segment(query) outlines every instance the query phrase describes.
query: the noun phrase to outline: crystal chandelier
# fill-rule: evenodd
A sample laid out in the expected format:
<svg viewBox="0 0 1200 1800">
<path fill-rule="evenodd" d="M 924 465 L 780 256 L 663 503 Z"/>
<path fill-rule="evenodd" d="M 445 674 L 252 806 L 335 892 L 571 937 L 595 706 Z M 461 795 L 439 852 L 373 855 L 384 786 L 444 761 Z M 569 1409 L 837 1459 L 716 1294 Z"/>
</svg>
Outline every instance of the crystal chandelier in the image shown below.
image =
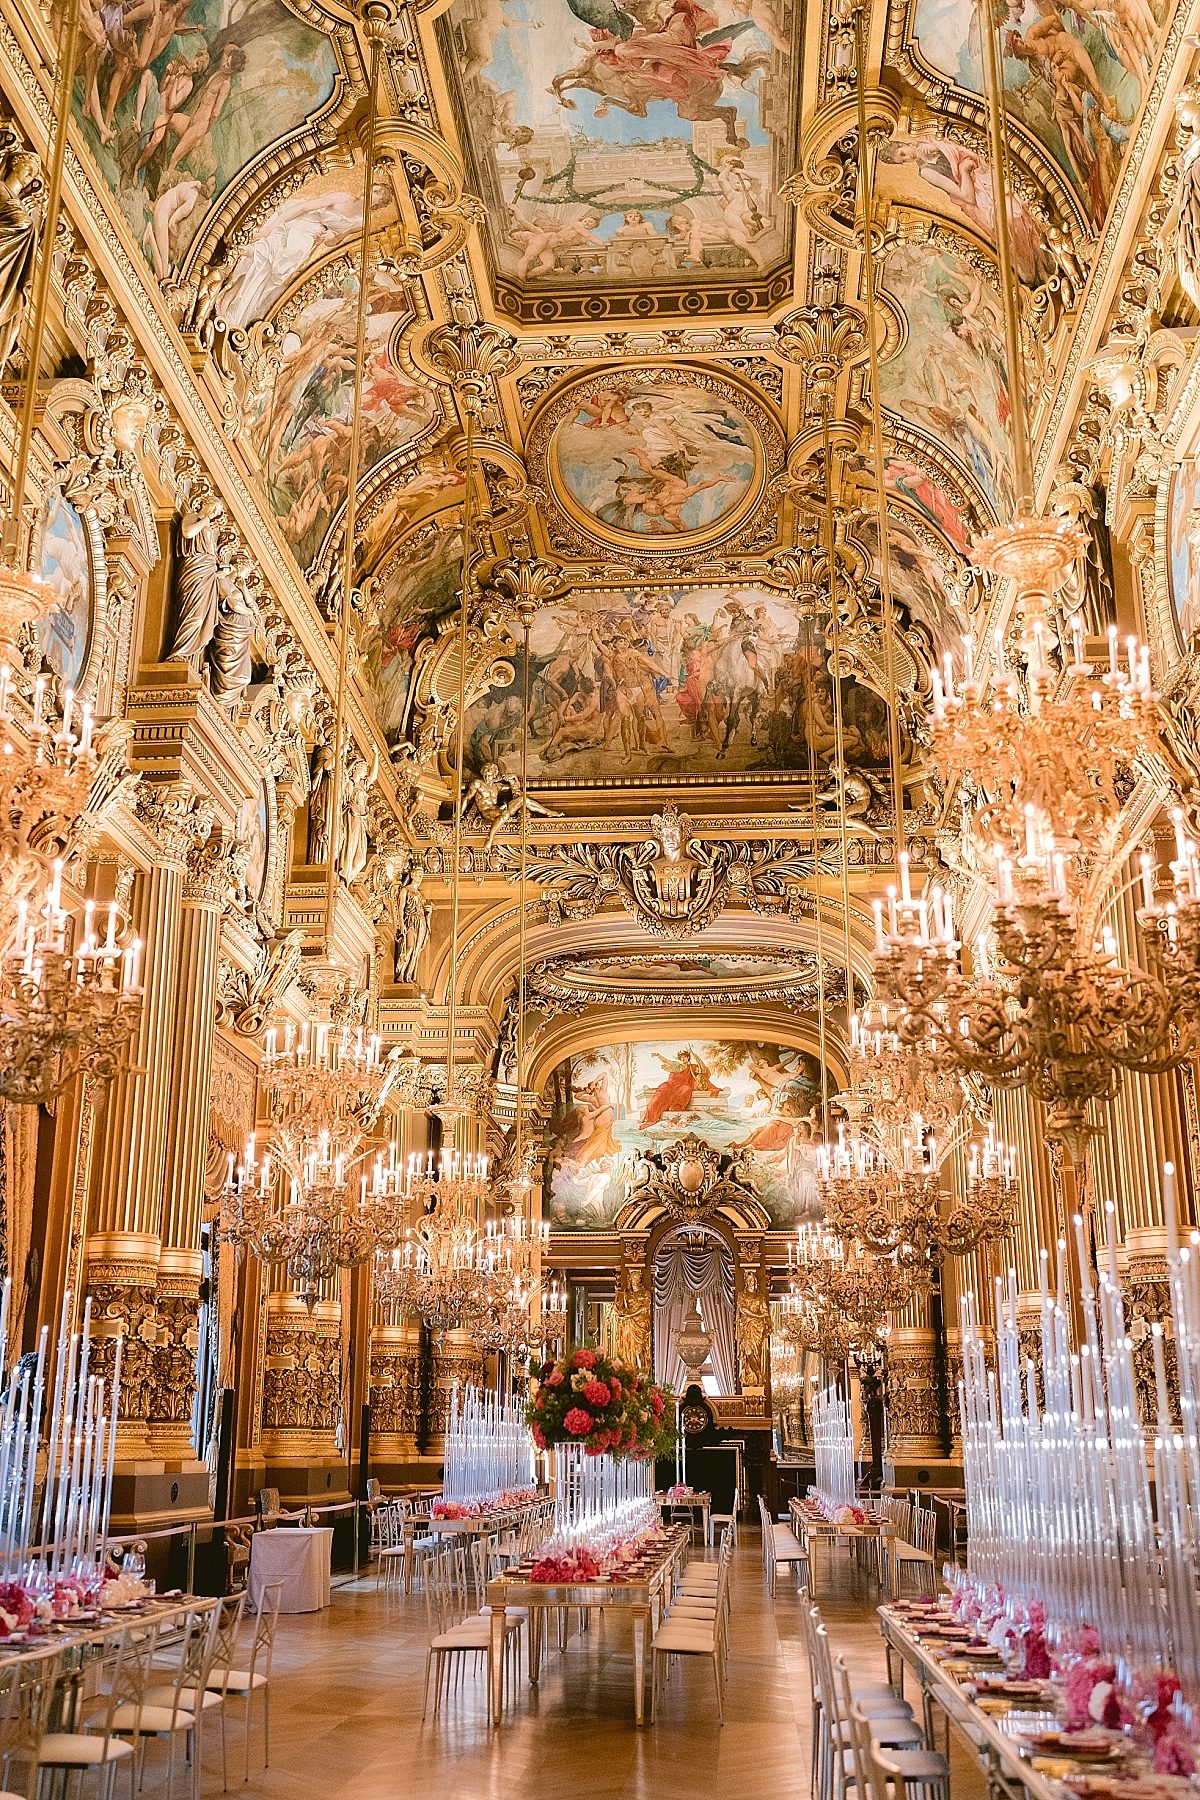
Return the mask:
<svg viewBox="0 0 1200 1800">
<path fill-rule="evenodd" d="M 882 1140 L 907 1128 L 914 1114 L 921 1117 L 940 1141 L 952 1141 L 968 1103 L 967 1089 L 960 1071 L 937 1058 L 936 1043 L 903 1040 L 887 1005 L 873 1001 L 862 1013 L 851 1016 L 851 1037 L 848 1059 L 849 1091 L 835 1097 L 852 1120 L 869 1121 Z"/>
<path fill-rule="evenodd" d="M 1015 1150 L 996 1144 L 990 1129 L 981 1144 L 972 1144 L 967 1159 L 965 1197 L 952 1202 L 942 1188 L 939 1172 L 943 1159 L 918 1114 L 893 1157 L 864 1135 L 842 1132 L 836 1145 L 821 1147 L 819 1180 L 831 1229 L 881 1258 L 890 1259 L 923 1283 L 946 1254 L 964 1256 L 987 1242 L 1003 1240 L 1014 1228 L 1019 1210 Z"/>
<path fill-rule="evenodd" d="M 844 1360 L 856 1344 L 870 1340 L 886 1329 L 889 1314 L 903 1309 L 925 1284 L 925 1271 L 893 1256 L 873 1254 L 859 1239 L 846 1239 L 825 1224 L 801 1224 L 789 1249 L 789 1290 L 781 1299 L 781 1318 L 786 1333 L 797 1347 L 816 1350 L 831 1360 Z"/>
<path fill-rule="evenodd" d="M 291 1023 L 268 1028 L 260 1074 L 267 1118 L 267 1145 L 260 1157 L 252 1135 L 240 1163 L 231 1155 L 223 1196 L 223 1237 L 242 1255 L 248 1248 L 263 1264 L 284 1268 L 311 1308 L 321 1286 L 340 1270 L 360 1266 L 398 1243 L 402 1235 L 408 1184 L 394 1144 L 376 1155 L 368 1172 L 360 1167 L 371 1154 L 366 1138 L 400 1080 L 411 1081 L 415 1059 L 402 1059 L 397 1050 L 384 1057 L 379 1038 L 323 1018 L 296 1026 Z"/>
<path fill-rule="evenodd" d="M 322 1287 L 341 1270 L 361 1266 L 396 1242 L 401 1228 L 395 1145 L 389 1146 L 387 1162 L 378 1154 L 370 1173 L 356 1174 L 345 1152 L 334 1152 L 324 1133 L 310 1151 L 298 1177 L 287 1174 L 286 1165 L 275 1165 L 269 1152 L 258 1157 L 254 1135 L 249 1138 L 242 1158 L 237 1164 L 231 1152 L 224 1191 L 222 1238 L 233 1246 L 240 1260 L 247 1250 L 265 1265 L 284 1268 L 310 1311 Z"/>
<path fill-rule="evenodd" d="M 1150 959 L 1192 1033 L 1200 1023 L 1200 865 L 1195 842 L 1186 835 L 1182 810 L 1176 807 L 1171 814 L 1175 835 L 1175 857 L 1169 864 L 1172 888 L 1168 897 L 1158 898 L 1153 859 L 1148 852 L 1141 856 L 1142 906 L 1137 916 Z"/>
<path fill-rule="evenodd" d="M 569 1308 L 569 1289 L 567 1283 L 553 1271 L 547 1281 L 543 1274 L 540 1297 L 541 1342 L 546 1346 L 563 1343 L 566 1337 Z"/>
</svg>

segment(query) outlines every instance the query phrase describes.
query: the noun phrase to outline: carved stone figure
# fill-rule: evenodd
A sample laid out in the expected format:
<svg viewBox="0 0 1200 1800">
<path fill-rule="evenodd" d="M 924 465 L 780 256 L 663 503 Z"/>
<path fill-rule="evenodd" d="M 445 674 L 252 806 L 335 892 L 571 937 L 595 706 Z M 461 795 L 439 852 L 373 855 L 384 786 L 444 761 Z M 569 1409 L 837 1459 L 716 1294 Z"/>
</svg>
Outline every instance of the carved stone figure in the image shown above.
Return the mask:
<svg viewBox="0 0 1200 1800">
<path fill-rule="evenodd" d="M 185 322 L 186 329 L 191 332 L 203 350 L 211 348 L 215 333 L 216 308 L 223 290 L 232 272 L 232 265 L 228 254 L 223 251 L 210 262 L 199 280 L 195 296 Z"/>
<path fill-rule="evenodd" d="M 478 776 L 473 779 L 464 796 L 464 817 L 473 810 L 478 822 L 489 827 L 485 848 L 490 850 L 498 833 L 516 822 L 521 815 L 547 817 L 561 816 L 542 805 L 524 791 L 518 777 L 505 775 L 495 761 L 489 761 L 484 764 Z"/>
<path fill-rule="evenodd" d="M 378 759 L 374 757 L 370 769 L 360 756 L 354 754 L 348 759 L 341 805 L 341 830 L 338 862 L 341 879 L 348 886 L 352 885 L 366 869 L 370 854 L 369 827 L 369 792 L 378 773 Z"/>
<path fill-rule="evenodd" d="M 412 866 L 404 882 L 403 893 L 397 912 L 397 930 L 395 948 L 394 978 L 397 983 L 410 984 L 418 980 L 421 957 L 430 935 L 431 904 L 420 895 L 425 872 L 418 866 Z"/>
<path fill-rule="evenodd" d="M 252 678 L 251 641 L 257 613 L 251 594 L 252 562 L 245 550 L 236 550 L 227 559 L 221 573 L 217 616 L 208 654 L 210 687 L 214 700 L 233 710 L 239 705 Z"/>
<path fill-rule="evenodd" d="M 328 859 L 330 844 L 330 813 L 334 747 L 326 741 L 314 745 L 310 760 L 310 784 L 307 814 L 306 859 L 309 864 L 324 864 Z"/>
<path fill-rule="evenodd" d="M 496 1075 L 501 1080 L 515 1079 L 517 1074 L 517 1063 L 520 1003 L 518 986 L 507 996 L 499 1024 L 496 1057 Z"/>
<path fill-rule="evenodd" d="M 24 312 L 25 294 L 35 252 L 44 188 L 40 160 L 22 144 L 12 126 L 0 126 L 0 374 L 2 374 L 14 349 Z"/>
<path fill-rule="evenodd" d="M 745 1268 L 743 1272 L 743 1288 L 738 1300 L 736 1318 L 736 1338 L 743 1392 L 762 1390 L 766 1384 L 770 1330 L 769 1304 L 759 1290 L 759 1274 L 754 1268 Z"/>
<path fill-rule="evenodd" d="M 1161 229 L 1161 241 L 1173 259 L 1181 286 L 1194 306 L 1200 307 L 1200 87 L 1188 86 L 1176 97 L 1175 106 L 1178 129 L 1184 143 L 1178 162 L 1175 191 Z"/>
<path fill-rule="evenodd" d="M 719 882 L 714 857 L 691 836 L 691 821 L 669 803 L 660 814 L 653 815 L 651 820 L 654 836 L 630 863 L 629 880 L 639 910 L 664 922 L 689 920 L 710 907 Z"/>
<path fill-rule="evenodd" d="M 648 1369 L 650 1365 L 652 1296 L 643 1283 L 642 1271 L 634 1265 L 627 1270 L 624 1287 L 618 1294 L 614 1307 L 615 1326 L 614 1347 L 616 1356 L 635 1368 Z"/>
<path fill-rule="evenodd" d="M 167 660 L 183 660 L 199 673 L 216 627 L 219 605 L 222 597 L 221 524 L 225 509 L 219 497 L 202 487 L 189 496 L 178 523 L 179 561 L 176 572 L 174 625 Z"/>
</svg>

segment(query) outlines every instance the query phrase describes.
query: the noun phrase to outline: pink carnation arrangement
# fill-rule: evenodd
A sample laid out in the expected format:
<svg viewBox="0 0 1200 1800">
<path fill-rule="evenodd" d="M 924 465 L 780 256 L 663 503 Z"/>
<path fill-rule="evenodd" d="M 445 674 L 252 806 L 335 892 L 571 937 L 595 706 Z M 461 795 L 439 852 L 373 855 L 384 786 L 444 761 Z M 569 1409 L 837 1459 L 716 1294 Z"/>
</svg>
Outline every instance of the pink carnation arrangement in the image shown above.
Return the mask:
<svg viewBox="0 0 1200 1800">
<path fill-rule="evenodd" d="M 694 1491 L 689 1484 L 678 1482 L 667 1490 L 667 1498 L 675 1500 L 684 1500 L 692 1497 Z"/>
<path fill-rule="evenodd" d="M 35 1607 L 29 1595 L 19 1583 L 10 1581 L 0 1583 L 0 1638 L 6 1638 L 14 1632 L 26 1630 L 34 1621 Z"/>
<path fill-rule="evenodd" d="M 1082 1658 L 1069 1669 L 1064 1687 L 1067 1728 L 1071 1730 L 1085 1729 L 1096 1724 L 1114 1727 L 1119 1723 L 1119 1704 L 1115 1690 L 1116 1669 L 1114 1663 Z"/>
<path fill-rule="evenodd" d="M 580 1548 L 561 1555 L 546 1555 L 533 1564 L 530 1577 L 533 1582 L 560 1583 L 574 1583 L 595 1581 L 601 1575 L 601 1564 L 592 1553 L 585 1548 Z"/>
</svg>

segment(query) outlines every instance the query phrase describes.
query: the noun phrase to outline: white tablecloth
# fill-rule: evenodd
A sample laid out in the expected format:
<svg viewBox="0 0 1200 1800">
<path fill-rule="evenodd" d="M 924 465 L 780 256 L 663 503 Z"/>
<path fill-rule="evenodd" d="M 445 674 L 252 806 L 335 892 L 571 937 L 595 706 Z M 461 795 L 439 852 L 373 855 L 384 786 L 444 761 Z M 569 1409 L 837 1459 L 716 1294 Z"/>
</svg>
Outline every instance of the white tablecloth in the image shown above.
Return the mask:
<svg viewBox="0 0 1200 1800">
<path fill-rule="evenodd" d="M 329 1527 L 298 1527 L 282 1526 L 255 1533 L 252 1537 L 248 1583 L 249 1604 L 254 1611 L 258 1610 L 263 1586 L 274 1581 L 283 1581 L 280 1611 L 286 1613 L 304 1613 L 322 1609 L 329 1604 L 333 1529 Z"/>
</svg>

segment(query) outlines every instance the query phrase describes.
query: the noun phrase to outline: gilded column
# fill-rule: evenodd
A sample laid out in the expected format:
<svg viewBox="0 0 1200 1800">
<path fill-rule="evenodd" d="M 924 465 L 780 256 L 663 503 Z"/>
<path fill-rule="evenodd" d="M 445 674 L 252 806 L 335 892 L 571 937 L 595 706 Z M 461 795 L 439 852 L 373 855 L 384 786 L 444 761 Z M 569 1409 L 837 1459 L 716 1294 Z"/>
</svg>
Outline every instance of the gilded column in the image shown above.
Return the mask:
<svg viewBox="0 0 1200 1800">
<path fill-rule="evenodd" d="M 169 1119 L 170 1086 L 178 984 L 181 891 L 188 851 L 211 830 L 211 805 L 195 802 L 186 788 L 141 783 L 136 812 L 155 843 L 155 862 L 138 877 L 134 914 L 142 944 L 143 1002 L 126 1069 L 109 1085 L 95 1164 L 86 1248 L 87 1284 L 103 1345 L 123 1338 L 119 1444 L 123 1462 L 148 1455 L 147 1425 L 156 1381 L 155 1348 L 159 1332 L 155 1304 L 163 1215 L 163 1187 Z"/>
<path fill-rule="evenodd" d="M 267 1301 L 262 1384 L 261 1447 L 267 1483 L 278 1487 L 286 1500 L 346 1498 L 345 1459 L 339 1452 L 337 1435 L 342 1411 L 342 1321 L 336 1278 L 322 1285 L 320 1296 L 310 1305 L 290 1288 L 285 1270 L 276 1270 Z M 333 1468 L 342 1465 L 336 1486 Z"/>
<path fill-rule="evenodd" d="M 200 1244 L 205 1170 L 208 1150 L 221 923 L 230 889 L 232 845 L 218 832 L 190 850 L 182 883 L 176 1016 L 172 1058 L 157 1299 L 159 1330 L 157 1377 L 149 1423 L 152 1452 L 174 1466 L 195 1460 L 191 1415 L 195 1398 L 200 1286 L 204 1268 Z"/>
</svg>

